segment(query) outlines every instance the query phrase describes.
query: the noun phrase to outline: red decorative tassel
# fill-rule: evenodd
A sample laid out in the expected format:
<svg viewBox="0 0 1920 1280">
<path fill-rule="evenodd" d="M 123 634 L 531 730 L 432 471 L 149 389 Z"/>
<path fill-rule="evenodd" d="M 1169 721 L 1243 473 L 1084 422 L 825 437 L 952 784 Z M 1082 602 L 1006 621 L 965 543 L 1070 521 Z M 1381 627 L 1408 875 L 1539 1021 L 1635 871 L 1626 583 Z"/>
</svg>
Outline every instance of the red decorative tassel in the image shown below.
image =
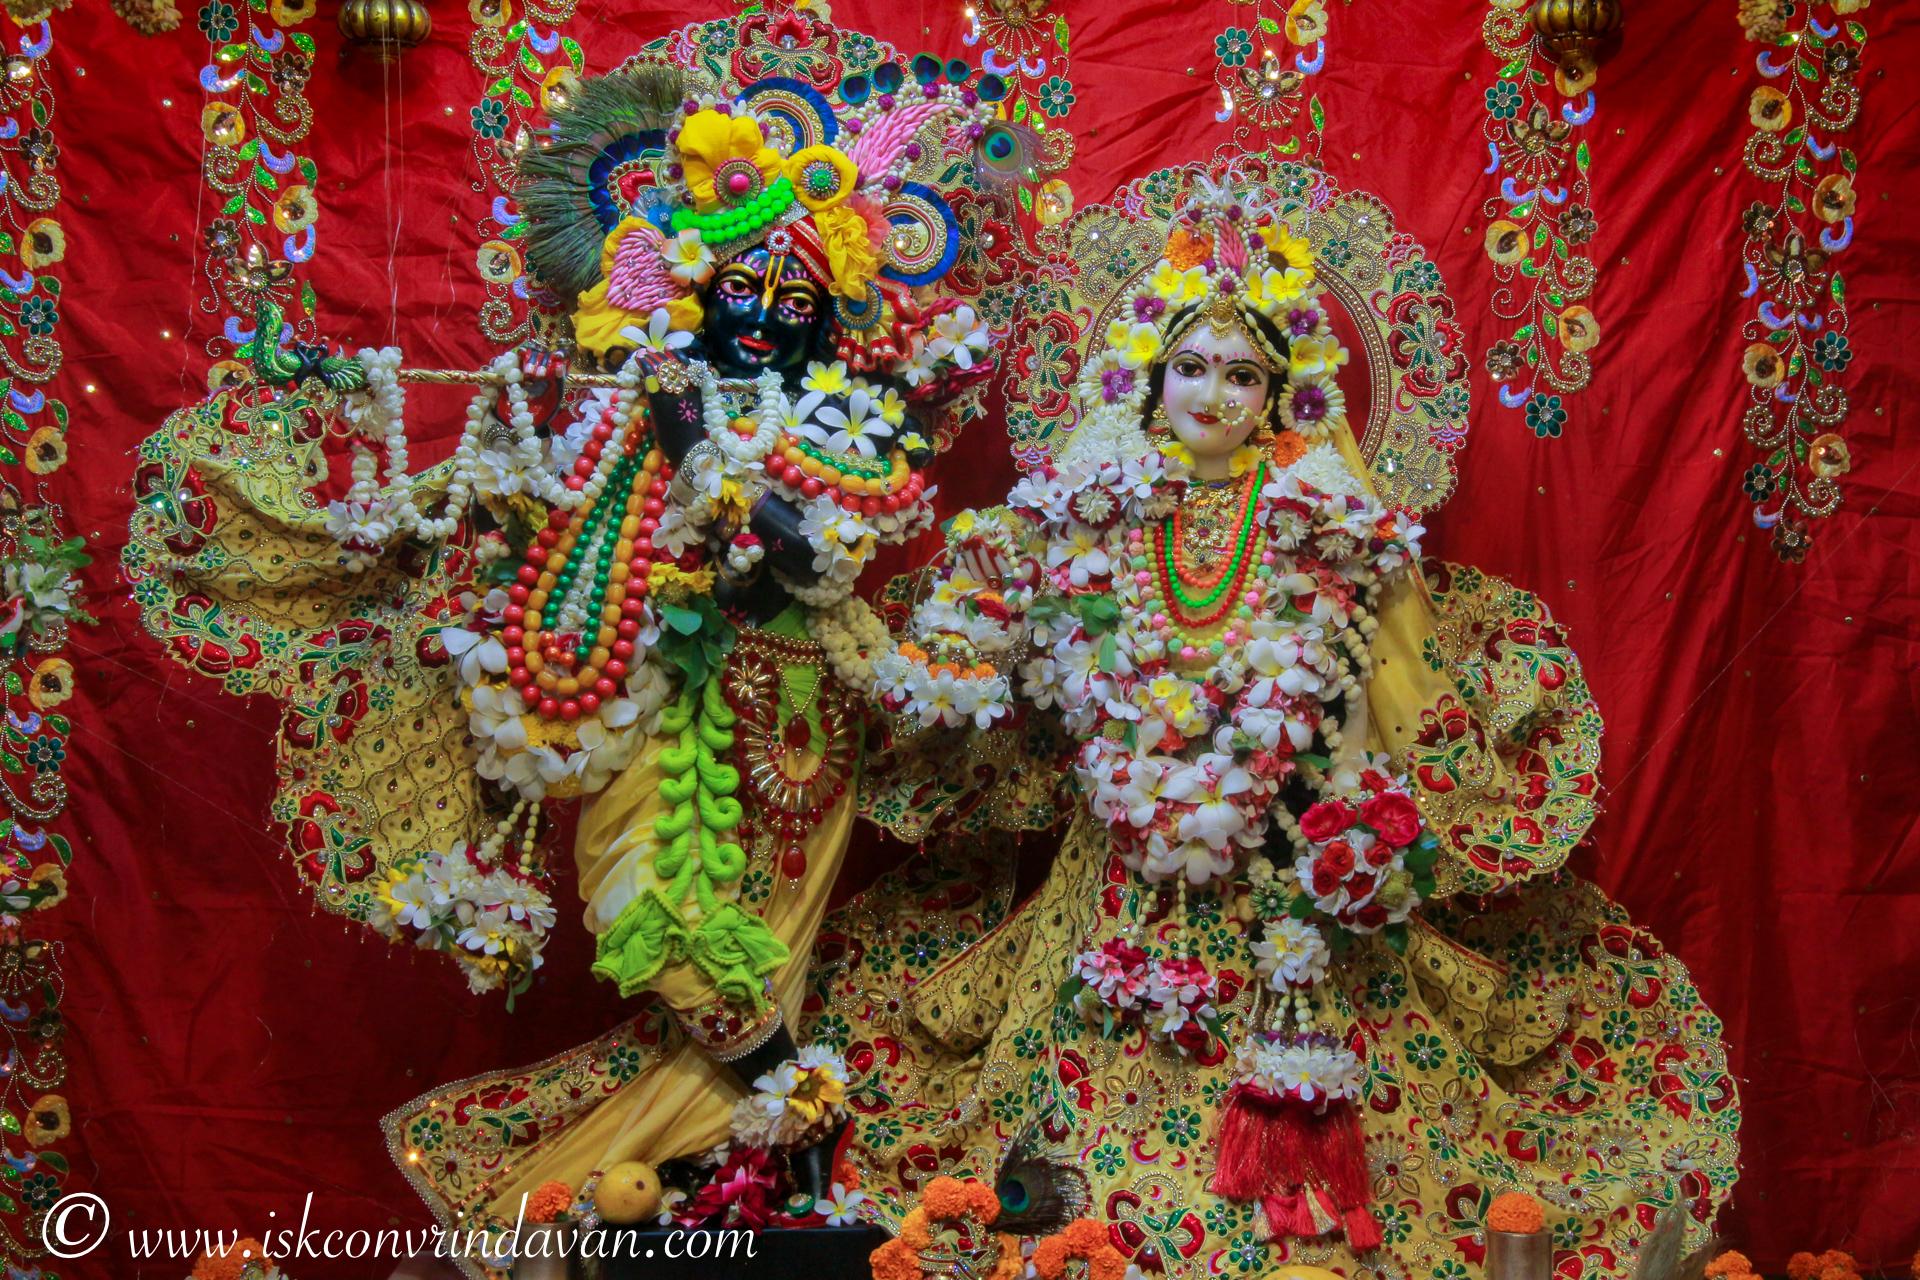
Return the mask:
<svg viewBox="0 0 1920 1280">
<path fill-rule="evenodd" d="M 1381 1245 L 1383 1236 L 1370 1211 L 1370 1183 L 1364 1155 L 1364 1136 L 1358 1112 L 1349 1104 L 1335 1104 L 1320 1112 L 1244 1084 L 1235 1085 L 1225 1102 L 1217 1133 L 1217 1164 L 1208 1189 L 1226 1199 L 1260 1204 L 1275 1234 L 1310 1238 L 1341 1230 L 1356 1251 Z"/>
<path fill-rule="evenodd" d="M 1217 1166 L 1209 1187 L 1216 1194 L 1235 1201 L 1257 1201 L 1295 1181 L 1285 1174 L 1299 1167 L 1304 1154 L 1291 1102 L 1239 1083 L 1232 1088 L 1222 1112 L 1217 1137 Z"/>
</svg>

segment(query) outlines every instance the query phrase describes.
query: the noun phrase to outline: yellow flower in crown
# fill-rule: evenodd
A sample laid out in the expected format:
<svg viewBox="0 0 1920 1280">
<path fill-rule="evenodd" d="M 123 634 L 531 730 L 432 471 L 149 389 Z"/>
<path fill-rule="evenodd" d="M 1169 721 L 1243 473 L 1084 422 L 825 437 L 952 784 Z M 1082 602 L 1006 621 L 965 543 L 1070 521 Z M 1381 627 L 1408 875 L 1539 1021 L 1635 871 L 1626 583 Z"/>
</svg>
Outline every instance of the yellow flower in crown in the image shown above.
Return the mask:
<svg viewBox="0 0 1920 1280">
<path fill-rule="evenodd" d="M 1333 336 L 1319 337 L 1308 335 L 1294 338 L 1289 347 L 1289 379 L 1297 383 L 1305 379 L 1332 375 L 1348 362 L 1349 354 L 1344 346 Z"/>
<path fill-rule="evenodd" d="M 724 204 L 738 205 L 766 189 L 781 173 L 783 162 L 778 151 L 767 145 L 759 122 L 747 113 L 728 115 L 705 109 L 689 116 L 674 140 L 680 155 L 687 190 L 697 209 L 704 212 Z"/>
<path fill-rule="evenodd" d="M 1276 315 L 1280 309 L 1302 297 L 1311 277 L 1295 271 L 1285 271 L 1269 266 L 1250 273 L 1245 282 L 1245 300 L 1248 305 L 1270 317 Z"/>
<path fill-rule="evenodd" d="M 1206 274 L 1203 267 L 1195 265 L 1181 269 L 1163 257 L 1148 282 L 1157 297 L 1167 303 L 1170 309 L 1176 309 L 1201 296 L 1207 289 Z"/>
<path fill-rule="evenodd" d="M 856 165 L 843 151 L 829 145 L 814 145 L 797 150 L 787 161 L 784 170 L 800 202 L 810 210 L 817 212 L 841 204 L 853 190 L 857 179 Z"/>
<path fill-rule="evenodd" d="M 1108 348 L 1116 354 L 1123 365 L 1132 368 L 1140 368 L 1150 365 L 1161 349 L 1162 343 L 1158 329 L 1150 323 L 1129 323 L 1121 318 L 1110 323 L 1106 338 Z"/>
<path fill-rule="evenodd" d="M 861 300 L 865 298 L 871 282 L 880 269 L 881 263 L 868 220 L 852 208 L 835 207 L 816 210 L 810 217 L 825 250 L 832 278 L 829 282 L 829 291 L 837 296 Z"/>
</svg>

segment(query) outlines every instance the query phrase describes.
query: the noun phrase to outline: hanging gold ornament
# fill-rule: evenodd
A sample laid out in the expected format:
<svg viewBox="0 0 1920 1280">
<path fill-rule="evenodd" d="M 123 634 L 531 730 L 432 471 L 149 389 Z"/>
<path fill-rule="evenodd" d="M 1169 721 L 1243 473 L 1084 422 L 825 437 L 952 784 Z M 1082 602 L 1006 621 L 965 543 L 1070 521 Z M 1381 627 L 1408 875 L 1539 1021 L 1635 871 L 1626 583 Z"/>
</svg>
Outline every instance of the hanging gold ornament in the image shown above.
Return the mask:
<svg viewBox="0 0 1920 1280">
<path fill-rule="evenodd" d="M 1621 0 L 1534 0 L 1528 17 L 1542 44 L 1570 79 L 1582 79 L 1596 67 L 1598 45 L 1619 29 L 1622 17 Z"/>
<path fill-rule="evenodd" d="M 340 32 L 353 46 L 369 50 L 383 60 L 392 60 L 401 53 L 424 42 L 432 31 L 432 22 L 428 9 L 418 0 L 346 0 L 339 11 L 338 24 Z"/>
</svg>

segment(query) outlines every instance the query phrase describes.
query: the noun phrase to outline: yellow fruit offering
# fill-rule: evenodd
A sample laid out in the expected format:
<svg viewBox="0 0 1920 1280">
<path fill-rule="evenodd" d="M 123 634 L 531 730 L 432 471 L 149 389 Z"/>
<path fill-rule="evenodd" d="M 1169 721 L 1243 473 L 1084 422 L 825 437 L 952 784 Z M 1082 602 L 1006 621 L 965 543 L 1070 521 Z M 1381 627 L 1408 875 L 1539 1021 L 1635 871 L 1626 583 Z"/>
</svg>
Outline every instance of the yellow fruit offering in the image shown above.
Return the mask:
<svg viewBox="0 0 1920 1280">
<path fill-rule="evenodd" d="M 661 1199 L 661 1184 L 656 1170 L 649 1164 L 637 1161 L 626 1161 L 614 1165 L 604 1173 L 595 1191 L 594 1204 L 598 1215 L 604 1222 L 617 1225 L 629 1225 L 651 1218 L 657 1213 Z"/>
</svg>

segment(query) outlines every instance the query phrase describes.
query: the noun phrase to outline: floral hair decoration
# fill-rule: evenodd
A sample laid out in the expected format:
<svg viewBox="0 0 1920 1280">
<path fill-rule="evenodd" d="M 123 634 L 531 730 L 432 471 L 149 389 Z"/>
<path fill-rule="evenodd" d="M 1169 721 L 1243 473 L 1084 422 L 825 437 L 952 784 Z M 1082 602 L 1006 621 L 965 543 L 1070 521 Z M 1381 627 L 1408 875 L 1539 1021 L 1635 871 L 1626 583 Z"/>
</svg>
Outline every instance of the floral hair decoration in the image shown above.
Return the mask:
<svg viewBox="0 0 1920 1280">
<path fill-rule="evenodd" d="M 679 69 L 642 63 L 583 83 L 522 159 L 520 199 L 529 221 L 528 258 L 542 284 L 573 301 L 574 335 L 582 348 L 602 357 L 662 309 L 674 331 L 697 331 L 704 318 L 699 293 L 720 266 L 758 248 L 768 252 L 770 281 L 796 271 L 824 289 L 831 307 L 838 357 L 856 372 L 897 373 L 912 360 L 947 300 L 921 301 L 913 291 L 944 278 L 958 254 L 959 225 L 939 186 L 920 170 L 922 159 L 978 147 L 1006 89 L 1000 78 L 922 55 L 907 72 L 890 63 L 846 80 L 829 96 L 797 80 L 776 77 L 747 86 L 733 97 L 697 92 Z"/>
<path fill-rule="evenodd" d="M 1143 456 L 1150 451 L 1143 429 L 1152 367 L 1199 325 L 1220 333 L 1241 330 L 1270 371 L 1283 377 L 1278 404 L 1283 425 L 1307 442 L 1323 439 L 1346 423 L 1346 405 L 1336 377 L 1350 355 L 1331 330 L 1327 309 L 1315 292 L 1316 273 L 1310 244 L 1285 222 L 1273 218 L 1256 199 L 1204 182 L 1200 194 L 1173 218 L 1163 254 L 1132 291 L 1121 295 L 1107 312 L 1076 386 L 1082 415 L 1061 453 L 1062 465 L 1084 459 Z"/>
</svg>

